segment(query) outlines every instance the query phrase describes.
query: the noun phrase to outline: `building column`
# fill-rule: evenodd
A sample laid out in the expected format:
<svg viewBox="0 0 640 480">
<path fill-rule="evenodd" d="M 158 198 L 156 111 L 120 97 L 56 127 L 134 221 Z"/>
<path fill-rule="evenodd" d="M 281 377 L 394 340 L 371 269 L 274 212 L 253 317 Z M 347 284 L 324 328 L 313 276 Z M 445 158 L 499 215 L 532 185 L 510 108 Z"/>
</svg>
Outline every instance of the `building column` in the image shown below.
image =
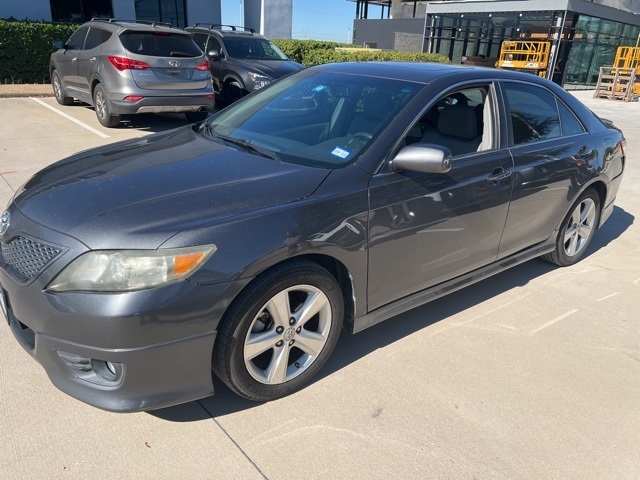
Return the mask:
<svg viewBox="0 0 640 480">
<path fill-rule="evenodd" d="M 130 19 L 128 20 L 136 19 L 135 0 L 112 0 L 112 4 L 113 18 L 120 19 Z"/>
<path fill-rule="evenodd" d="M 186 8 L 187 26 L 191 26 L 198 23 L 221 24 L 221 0 L 186 0 Z"/>
<path fill-rule="evenodd" d="M 292 36 L 292 12 L 293 0 L 244 0 L 244 27 L 251 28 L 270 38 L 290 39 Z"/>
<path fill-rule="evenodd" d="M 391 18 L 395 19 L 399 19 L 403 18 L 404 12 L 403 14 L 402 0 L 392 0 L 391 9 Z"/>
</svg>

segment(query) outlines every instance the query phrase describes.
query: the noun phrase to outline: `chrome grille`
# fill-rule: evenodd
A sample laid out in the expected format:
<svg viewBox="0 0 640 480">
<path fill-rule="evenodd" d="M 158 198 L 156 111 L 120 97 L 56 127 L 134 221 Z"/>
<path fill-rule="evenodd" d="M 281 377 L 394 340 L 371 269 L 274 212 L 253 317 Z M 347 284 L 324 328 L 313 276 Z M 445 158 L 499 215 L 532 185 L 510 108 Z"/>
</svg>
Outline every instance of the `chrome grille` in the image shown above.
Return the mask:
<svg viewBox="0 0 640 480">
<path fill-rule="evenodd" d="M 4 262 L 12 268 L 27 280 L 31 279 L 39 273 L 61 250 L 44 244 L 38 243 L 21 236 L 15 238 L 6 244 L 2 243 L 1 248 Z"/>
</svg>

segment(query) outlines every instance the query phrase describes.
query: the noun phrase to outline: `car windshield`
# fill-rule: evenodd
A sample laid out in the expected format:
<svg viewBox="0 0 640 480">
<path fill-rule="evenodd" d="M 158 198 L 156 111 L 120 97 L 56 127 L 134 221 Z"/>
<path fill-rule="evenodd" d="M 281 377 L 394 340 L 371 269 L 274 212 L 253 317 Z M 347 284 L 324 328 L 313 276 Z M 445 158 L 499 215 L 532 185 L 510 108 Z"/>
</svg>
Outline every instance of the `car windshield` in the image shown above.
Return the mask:
<svg viewBox="0 0 640 480">
<path fill-rule="evenodd" d="M 225 47 L 229 56 L 237 59 L 260 60 L 288 60 L 288 57 L 274 44 L 270 40 L 255 38 L 225 37 Z"/>
<path fill-rule="evenodd" d="M 408 81 L 357 75 L 306 70 L 275 83 L 271 86 L 252 94 L 242 101 L 228 107 L 213 117 L 201 128 L 201 132 L 222 141 L 229 138 L 241 141 L 244 146 L 252 145 L 272 153 L 272 157 L 286 162 L 323 168 L 340 168 L 353 163 L 372 141 L 378 133 L 384 129 L 423 85 Z M 226 142 L 231 146 L 237 146 L 237 142 Z"/>
<path fill-rule="evenodd" d="M 119 36 L 124 47 L 130 52 L 141 55 L 165 57 L 198 57 L 203 54 L 189 35 L 173 34 L 169 32 L 149 32 L 125 31 Z"/>
</svg>

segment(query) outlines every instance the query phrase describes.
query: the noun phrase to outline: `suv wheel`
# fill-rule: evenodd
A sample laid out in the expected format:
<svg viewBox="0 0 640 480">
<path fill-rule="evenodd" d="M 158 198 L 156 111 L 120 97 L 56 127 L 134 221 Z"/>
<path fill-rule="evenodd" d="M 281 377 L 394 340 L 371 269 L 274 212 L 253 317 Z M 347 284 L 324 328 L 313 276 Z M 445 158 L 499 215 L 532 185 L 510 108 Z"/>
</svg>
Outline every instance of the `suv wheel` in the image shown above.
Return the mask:
<svg viewBox="0 0 640 480">
<path fill-rule="evenodd" d="M 66 96 L 59 76 L 56 70 L 53 70 L 51 74 L 51 79 L 54 95 L 58 103 L 62 105 L 69 105 L 73 104 L 74 98 Z"/>
<path fill-rule="evenodd" d="M 107 96 L 103 86 L 99 84 L 95 87 L 94 96 L 94 106 L 97 117 L 101 125 L 110 128 L 118 126 L 120 122 L 120 115 L 112 115 Z"/>
<path fill-rule="evenodd" d="M 245 96 L 246 92 L 243 86 L 240 82 L 236 81 L 231 81 L 224 84 L 223 90 L 223 96 L 228 104 L 231 104 Z"/>
</svg>

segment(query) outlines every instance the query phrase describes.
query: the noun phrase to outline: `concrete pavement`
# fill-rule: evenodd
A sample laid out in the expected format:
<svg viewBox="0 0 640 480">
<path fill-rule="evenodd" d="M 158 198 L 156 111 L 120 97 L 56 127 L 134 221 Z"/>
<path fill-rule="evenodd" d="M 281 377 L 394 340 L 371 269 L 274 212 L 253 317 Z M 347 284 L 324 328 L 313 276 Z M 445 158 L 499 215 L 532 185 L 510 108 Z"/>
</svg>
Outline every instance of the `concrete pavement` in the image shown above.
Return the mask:
<svg viewBox="0 0 640 480">
<path fill-rule="evenodd" d="M 588 256 L 576 266 L 562 269 L 535 260 L 355 335 L 343 334 L 332 358 L 314 383 L 292 396 L 266 404 L 252 404 L 232 394 L 218 381 L 214 397 L 151 413 L 115 414 L 94 409 L 62 394 L 50 383 L 40 366 L 17 344 L 6 326 L 0 330 L 0 478 L 6 479 L 169 479 L 192 478 L 221 479 L 352 479 L 459 479 L 637 479 L 640 471 L 640 231 L 634 215 L 640 214 L 640 104 L 593 99 L 589 91 L 574 93 L 596 112 L 622 126 L 628 139 L 628 166 L 613 216 L 595 238 Z M 83 106 L 59 107 L 52 97 L 39 100 L 81 122 L 75 123 L 30 98 L 0 98 L 0 203 L 6 204 L 16 188 L 38 169 L 78 150 L 187 123 L 179 116 L 138 118 L 118 129 L 103 129 L 91 109 Z M 82 126 L 91 126 L 108 139 Z"/>
</svg>

